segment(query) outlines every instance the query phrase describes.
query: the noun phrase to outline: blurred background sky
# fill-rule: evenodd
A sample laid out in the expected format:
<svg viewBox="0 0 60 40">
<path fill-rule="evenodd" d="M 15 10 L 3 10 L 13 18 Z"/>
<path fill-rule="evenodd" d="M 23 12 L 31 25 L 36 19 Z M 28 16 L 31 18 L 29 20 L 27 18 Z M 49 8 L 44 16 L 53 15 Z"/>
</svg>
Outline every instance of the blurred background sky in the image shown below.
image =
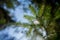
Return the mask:
<svg viewBox="0 0 60 40">
<path fill-rule="evenodd" d="M 0 31 L 0 40 L 27 40 L 25 31 L 27 31 L 27 29 L 22 27 L 18 27 L 10 26 L 12 27 L 8 27 Z M 28 13 L 24 12 L 23 8 L 26 7 L 27 9 L 29 4 L 30 4 L 29 0 L 17 0 L 21 2 L 21 6 L 20 4 L 19 6 L 14 9 L 16 10 L 11 9 L 7 9 L 10 11 L 10 15 L 15 17 L 11 18 L 17 22 L 21 22 L 19 21 L 24 22 L 28 22 L 26 18 L 25 20 L 23 16 L 24 16 L 24 14 L 32 15 L 30 13 L 32 12 L 28 11 L 26 12 Z"/>
</svg>

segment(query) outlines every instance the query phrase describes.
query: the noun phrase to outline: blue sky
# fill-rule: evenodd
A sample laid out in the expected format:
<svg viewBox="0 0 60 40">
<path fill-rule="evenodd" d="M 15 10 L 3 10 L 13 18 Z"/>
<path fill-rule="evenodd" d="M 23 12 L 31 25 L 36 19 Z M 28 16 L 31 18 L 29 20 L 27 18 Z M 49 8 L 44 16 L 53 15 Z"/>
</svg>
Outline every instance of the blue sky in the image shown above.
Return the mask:
<svg viewBox="0 0 60 40">
<path fill-rule="evenodd" d="M 19 27 L 15 27 L 14 29 L 14 26 L 10 26 L 12 27 L 8 27 L 3 30 L 0 31 L 0 40 L 27 40 L 26 33 L 25 31 L 27 31 L 27 28 Z M 25 19 L 24 19 L 23 15 L 24 17 L 24 14 L 26 14 L 30 15 L 30 11 L 27 12 L 29 13 L 24 12 L 23 8 L 25 7 L 28 8 L 28 5 L 31 3 L 27 1 L 29 0 L 17 0 L 21 2 L 21 5 L 15 8 L 15 10 L 9 9 L 10 12 L 11 10 L 10 15 L 14 16 L 13 19 L 17 22 L 21 21 L 22 22 L 29 22 Z M 23 33 L 22 34 L 22 32 L 23 32 Z"/>
<path fill-rule="evenodd" d="M 28 20 L 24 18 L 24 14 L 26 14 L 31 15 L 31 11 L 28 10 L 28 5 L 31 4 L 28 0 L 17 0 L 21 2 L 21 5 L 15 8 L 15 10 L 10 9 L 12 10 L 10 10 L 12 15 L 14 15 L 14 18 L 12 19 L 15 19 L 18 23 L 19 21 L 24 22 L 28 22 Z M 24 12 L 23 8 L 25 8 L 29 11 L 25 12 Z"/>
<path fill-rule="evenodd" d="M 27 40 L 26 33 L 24 32 L 28 30 L 26 29 L 28 28 L 18 27 L 10 26 L 12 27 L 7 27 L 7 28 L 1 31 L 0 32 L 0 40 L 9 40 L 13 39 L 18 40 Z M 22 34 L 22 32 L 23 32 L 23 33 Z"/>
</svg>

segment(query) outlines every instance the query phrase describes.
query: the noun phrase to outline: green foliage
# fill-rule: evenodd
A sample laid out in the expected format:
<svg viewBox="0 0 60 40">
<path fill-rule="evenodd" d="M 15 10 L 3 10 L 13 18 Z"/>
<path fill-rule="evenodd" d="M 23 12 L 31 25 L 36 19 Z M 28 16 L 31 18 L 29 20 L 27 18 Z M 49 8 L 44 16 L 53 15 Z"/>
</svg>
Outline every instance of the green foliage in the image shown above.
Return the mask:
<svg viewBox="0 0 60 40">
<path fill-rule="evenodd" d="M 27 21 L 31 21 L 32 22 L 35 18 L 35 17 L 27 15 L 24 15 L 25 18 L 29 20 Z"/>
<path fill-rule="evenodd" d="M 55 15 L 56 16 L 55 19 L 56 19 L 60 18 L 60 7 L 59 7 L 56 12 Z"/>
<path fill-rule="evenodd" d="M 5 19 L 1 19 L 0 22 L 0 24 L 5 24 L 6 22 L 6 20 Z"/>
<path fill-rule="evenodd" d="M 19 5 L 21 4 L 17 1 L 19 0 L 1 0 L 0 2 L 0 6 L 4 7 L 5 4 L 7 8 L 15 8 L 15 5 Z"/>
<path fill-rule="evenodd" d="M 36 16 L 36 12 L 35 8 L 31 5 L 29 5 L 30 10 L 31 10 L 33 15 Z"/>
<path fill-rule="evenodd" d="M 44 5 L 46 6 L 43 6 L 43 4 L 44 2 L 41 1 L 41 3 L 39 3 L 40 1 L 36 0 L 35 1 L 34 0 L 33 1 L 36 5 L 38 5 L 38 15 L 37 16 L 39 16 L 39 17 L 37 17 L 37 19 L 40 22 L 40 25 L 42 25 L 42 27 L 44 27 L 46 31 L 47 34 L 47 39 L 46 40 L 56 40 L 57 37 L 60 37 L 56 35 L 60 35 L 60 34 L 57 33 L 56 29 L 59 27 L 56 27 L 56 26 L 59 26 L 57 25 L 55 20 L 60 18 L 60 6 L 59 6 L 59 3 L 58 0 L 56 2 L 54 2 L 54 4 L 53 4 L 53 1 L 50 1 L 50 0 L 48 1 L 48 0 L 45 0 L 45 2 L 46 2 Z M 58 4 L 56 5 L 56 2 L 58 3 Z M 42 3 L 42 5 L 39 5 L 40 4 Z M 51 35 L 52 33 L 53 35 Z M 46 3 L 48 3 L 46 4 Z M 51 16 L 53 16 L 51 17 Z M 43 0 L 44 1 L 44 0 Z M 59 6 L 59 7 L 58 6 Z M 56 29 L 55 29 L 56 28 Z"/>
<path fill-rule="evenodd" d="M 56 6 L 54 9 L 53 8 L 54 6 L 53 5 L 56 5 L 51 3 L 49 4 L 45 4 L 49 2 L 46 2 L 47 0 L 45 2 L 43 2 L 39 5 L 38 1 L 36 0 L 34 2 L 36 3 L 37 2 L 37 5 L 38 5 L 38 10 L 36 11 L 36 9 L 34 7 L 30 5 L 30 7 L 29 7 L 33 15 L 36 16 L 36 18 L 40 22 L 40 25 L 39 26 L 34 25 L 35 27 L 31 26 L 33 28 L 35 29 L 35 28 L 38 28 L 39 26 L 44 27 L 45 30 L 46 30 L 46 33 L 47 35 L 46 36 L 47 36 L 47 40 L 55 40 L 57 36 L 57 34 L 55 28 L 57 25 L 55 21 L 56 19 L 60 18 L 60 7 L 58 7 L 57 5 Z M 32 20 L 27 18 L 28 20 L 33 21 Z M 53 1 L 50 1 L 53 2 Z M 33 25 L 33 24 L 30 24 Z M 57 8 L 59 8 L 57 9 Z M 37 13 L 37 12 L 39 12 Z M 39 14 L 37 15 L 37 14 Z M 29 17 L 30 18 L 30 16 Z M 55 16 L 53 17 L 53 16 Z M 35 31 L 35 32 L 37 32 Z M 46 2 L 46 3 L 45 3 Z M 56 7 L 57 7 L 57 8 Z M 56 11 L 55 10 L 56 10 Z M 52 17 L 51 17 L 52 16 Z M 33 19 L 33 18 L 32 18 Z M 38 30 L 37 30 L 38 31 Z M 51 35 L 52 34 L 52 35 Z"/>
<path fill-rule="evenodd" d="M 44 8 L 45 8 L 45 4 L 42 4 L 40 8 L 39 6 L 38 15 L 40 18 L 43 14 Z"/>
<path fill-rule="evenodd" d="M 44 10 L 44 18 L 47 20 L 49 20 L 50 16 L 51 8 L 51 6 L 46 5 L 45 9 Z"/>
</svg>

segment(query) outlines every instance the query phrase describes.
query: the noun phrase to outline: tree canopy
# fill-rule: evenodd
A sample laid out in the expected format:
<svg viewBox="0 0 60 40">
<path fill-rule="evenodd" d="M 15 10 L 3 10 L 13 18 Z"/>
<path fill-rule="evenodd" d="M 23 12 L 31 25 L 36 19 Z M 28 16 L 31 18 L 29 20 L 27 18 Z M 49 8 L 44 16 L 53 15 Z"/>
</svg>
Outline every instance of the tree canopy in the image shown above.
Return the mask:
<svg viewBox="0 0 60 40">
<path fill-rule="evenodd" d="M 27 32 L 27 34 L 30 34 L 32 30 L 33 30 L 33 33 L 35 33 L 35 36 L 40 35 L 43 37 L 45 40 L 60 40 L 59 36 L 60 37 L 60 0 L 31 0 L 31 2 L 32 4 L 29 5 L 29 9 L 32 12 L 31 14 L 33 15 L 33 16 L 30 15 L 30 16 L 29 15 L 24 15 L 25 18 L 28 19 L 29 23 L 17 23 L 17 25 L 20 25 L 21 26 L 29 28 L 29 32 Z M 15 7 L 15 4 L 19 4 L 19 2 L 17 0 L 2 0 L 0 2 L 1 7 L 0 7 L 0 13 L 1 15 L 0 16 L 1 19 L 0 21 L 1 24 L 3 23 L 4 24 L 8 22 L 12 22 L 13 20 L 11 20 L 11 18 L 8 16 L 8 14 L 7 14 L 8 12 L 6 12 L 6 10 L 4 9 L 4 5 L 6 5 L 7 8 L 14 8 Z M 46 35 L 45 36 L 43 36 L 43 33 L 40 32 L 39 29 L 41 29 L 42 30 L 42 32 L 44 31 L 46 31 Z M 2 21 L 2 20 L 4 20 Z M 14 4 L 14 5 L 13 4 Z M 6 16 L 7 15 L 7 16 Z M 34 29 L 34 30 L 33 29 Z M 34 36 L 34 35 L 33 36 Z M 33 39 L 32 40 L 33 40 Z"/>
</svg>

